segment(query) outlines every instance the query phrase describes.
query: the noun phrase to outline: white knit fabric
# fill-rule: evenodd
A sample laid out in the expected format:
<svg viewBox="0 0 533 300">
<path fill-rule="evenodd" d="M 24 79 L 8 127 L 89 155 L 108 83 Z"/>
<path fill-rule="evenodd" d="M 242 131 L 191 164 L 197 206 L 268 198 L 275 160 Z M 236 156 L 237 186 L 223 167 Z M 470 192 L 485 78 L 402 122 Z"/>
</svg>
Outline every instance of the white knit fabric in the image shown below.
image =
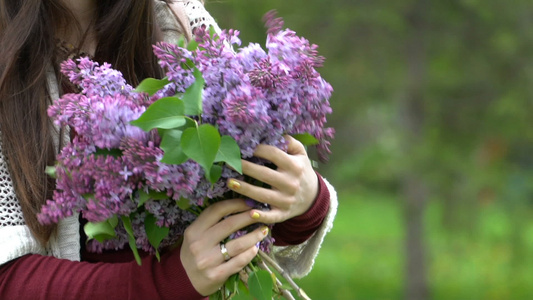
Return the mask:
<svg viewBox="0 0 533 300">
<path fill-rule="evenodd" d="M 77 215 L 67 218 L 59 222 L 57 232 L 51 237 L 48 248 L 42 247 L 33 236 L 25 224 L 20 206 L 16 197 L 5 159 L 2 153 L 0 134 L 0 265 L 8 261 L 27 254 L 36 254 L 51 255 L 55 257 L 76 260 L 80 260 L 79 224 Z M 298 246 L 278 247 L 274 248 L 274 255 L 283 267 L 292 275 L 298 277 L 304 276 L 311 270 L 315 258 L 327 232 L 331 229 L 338 205 L 336 193 L 333 187 L 326 181 L 330 194 L 331 203 L 328 215 L 319 229 L 310 240 Z M 213 26 L 217 32 L 221 31 L 212 17 L 205 9 L 202 3 L 197 0 L 185 0 L 180 3 L 183 7 L 193 30 L 201 26 Z M 157 16 L 166 41 L 173 42 L 179 38 L 179 26 L 174 18 L 172 13 L 163 2 L 156 1 Z M 56 100 L 59 96 L 56 79 L 52 68 L 48 73 L 48 84 L 51 98 Z"/>
<path fill-rule="evenodd" d="M 24 225 L 24 219 L 20 216 L 22 216 L 22 211 L 15 194 L 15 191 L 13 187 L 8 169 L 7 163 L 3 154 L 2 149 L 2 145 L 1 134 L 0 136 L 0 227 L 11 226 L 17 226 Z"/>
<path fill-rule="evenodd" d="M 278 262 L 291 277 L 298 278 L 306 276 L 311 270 L 314 264 L 317 255 L 327 233 L 332 229 L 338 206 L 337 194 L 332 185 L 324 178 L 327 187 L 330 194 L 330 207 L 327 215 L 322 224 L 310 239 L 300 245 L 281 247 L 274 247 L 273 255 Z"/>
<path fill-rule="evenodd" d="M 16 197 L 15 193 L 9 173 L 6 160 L 2 152 L 2 144 L 0 135 L 0 264 L 28 253 L 35 253 L 46 254 L 46 252 L 32 236 L 24 221 L 21 208 Z"/>
<path fill-rule="evenodd" d="M 196 0 L 187 0 L 183 2 L 185 8 L 185 12 L 190 20 L 190 25 L 193 30 L 204 25 L 207 29 L 212 25 L 217 33 L 221 31 L 218 25 L 213 18 L 207 11 L 204 6 L 200 1 Z"/>
</svg>

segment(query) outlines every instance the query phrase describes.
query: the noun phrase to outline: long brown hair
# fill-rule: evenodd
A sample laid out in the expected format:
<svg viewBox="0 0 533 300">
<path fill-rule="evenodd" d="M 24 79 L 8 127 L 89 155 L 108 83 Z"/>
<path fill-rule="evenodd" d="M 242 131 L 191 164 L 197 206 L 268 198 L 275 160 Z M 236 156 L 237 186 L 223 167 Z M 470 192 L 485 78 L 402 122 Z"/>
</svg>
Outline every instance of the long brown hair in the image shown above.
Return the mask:
<svg viewBox="0 0 533 300">
<path fill-rule="evenodd" d="M 7 160 L 12 181 L 27 224 L 34 235 L 42 244 L 46 244 L 55 227 L 41 225 L 37 220 L 36 215 L 46 200 L 50 198 L 54 183 L 44 172 L 46 166 L 54 163 L 56 152 L 53 141 L 53 127 L 47 115 L 47 108 L 51 101 L 47 87 L 46 70 L 54 58 L 56 43 L 56 29 L 67 24 L 75 24 L 72 13 L 58 0 L 0 0 L 0 130 L 3 153 Z M 161 36 L 154 20 L 154 0 L 99 0 L 94 28 L 96 32 L 98 42 L 94 58 L 101 62 L 108 62 L 121 71 L 129 82 L 134 85 L 146 77 L 161 77 L 162 73 L 152 52 L 151 46 Z"/>
</svg>

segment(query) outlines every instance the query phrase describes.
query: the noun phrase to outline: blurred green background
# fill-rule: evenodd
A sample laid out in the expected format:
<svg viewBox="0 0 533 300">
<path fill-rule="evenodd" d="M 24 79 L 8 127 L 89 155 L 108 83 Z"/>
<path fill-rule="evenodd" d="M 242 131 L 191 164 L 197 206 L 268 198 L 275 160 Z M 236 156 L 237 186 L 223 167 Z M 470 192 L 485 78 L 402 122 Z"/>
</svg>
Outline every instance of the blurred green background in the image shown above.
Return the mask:
<svg viewBox="0 0 533 300">
<path fill-rule="evenodd" d="M 319 46 L 319 52 L 327 58 L 320 72 L 336 89 L 331 101 L 334 112 L 327 120 L 337 131 L 329 164 L 320 165 L 319 171 L 338 189 L 340 206 L 333 230 L 327 237 L 311 274 L 299 282 L 312 299 L 533 299 L 533 3 L 529 0 L 454 0 L 440 1 L 418 0 L 336 0 L 236 0 L 208 1 L 207 7 L 222 28 L 240 29 L 243 42 L 264 42 L 265 32 L 261 18 L 265 12 L 276 8 L 287 26 Z"/>
</svg>

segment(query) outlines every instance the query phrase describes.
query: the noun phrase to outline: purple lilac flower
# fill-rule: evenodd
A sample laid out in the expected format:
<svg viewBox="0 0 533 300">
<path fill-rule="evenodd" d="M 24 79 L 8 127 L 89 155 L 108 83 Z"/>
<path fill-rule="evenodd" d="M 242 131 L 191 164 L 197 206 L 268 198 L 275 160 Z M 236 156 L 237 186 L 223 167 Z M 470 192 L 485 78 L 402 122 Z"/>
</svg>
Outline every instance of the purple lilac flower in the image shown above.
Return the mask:
<svg viewBox="0 0 533 300">
<path fill-rule="evenodd" d="M 181 93 L 185 92 L 185 89 L 194 83 L 195 79 L 193 75 L 194 67 L 197 63 L 197 59 L 193 56 L 191 52 L 186 49 L 177 46 L 177 45 L 166 43 L 158 43 L 157 45 L 153 46 L 154 54 L 158 57 L 160 66 L 168 71 L 166 73 L 168 80 L 173 82 L 173 86 L 177 92 Z"/>
<path fill-rule="evenodd" d="M 101 66 L 87 57 L 83 57 L 77 60 L 80 64 L 76 64 L 74 60 L 69 59 L 61 64 L 61 70 L 69 79 L 73 83 L 79 86 L 82 90 L 82 94 L 89 96 L 97 96 L 102 97 L 108 95 L 124 94 L 122 95 L 130 94 L 133 89 L 126 81 L 120 72 L 112 68 L 110 64 L 105 63 Z"/>
</svg>

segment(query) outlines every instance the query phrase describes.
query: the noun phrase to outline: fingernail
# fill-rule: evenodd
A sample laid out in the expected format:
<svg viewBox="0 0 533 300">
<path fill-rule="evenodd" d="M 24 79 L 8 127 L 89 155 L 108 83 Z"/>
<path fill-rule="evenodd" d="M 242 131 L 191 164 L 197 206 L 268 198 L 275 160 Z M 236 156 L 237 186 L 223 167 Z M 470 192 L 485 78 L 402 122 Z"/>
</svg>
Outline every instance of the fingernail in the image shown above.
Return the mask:
<svg viewBox="0 0 533 300">
<path fill-rule="evenodd" d="M 238 190 L 241 186 L 241 184 L 237 181 L 233 179 L 230 179 L 228 182 L 228 187 L 233 190 Z"/>
<path fill-rule="evenodd" d="M 263 226 L 262 233 L 265 237 L 268 233 L 269 231 L 269 229 L 266 225 L 264 228 Z"/>
<path fill-rule="evenodd" d="M 257 220 L 258 219 L 260 218 L 260 214 L 256 211 L 254 211 L 252 215 L 252 218 Z"/>
</svg>

